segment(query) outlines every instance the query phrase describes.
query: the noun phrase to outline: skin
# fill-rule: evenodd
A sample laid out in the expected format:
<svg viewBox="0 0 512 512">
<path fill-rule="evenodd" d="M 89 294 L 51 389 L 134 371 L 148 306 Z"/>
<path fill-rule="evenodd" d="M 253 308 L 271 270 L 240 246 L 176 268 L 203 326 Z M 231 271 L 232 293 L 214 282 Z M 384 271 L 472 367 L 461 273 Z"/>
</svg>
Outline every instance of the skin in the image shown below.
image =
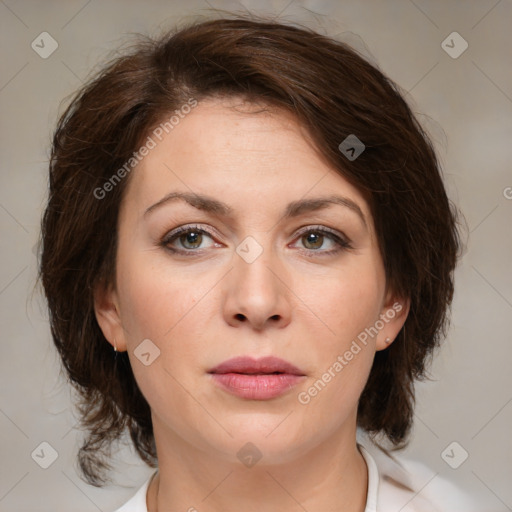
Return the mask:
<svg viewBox="0 0 512 512">
<path fill-rule="evenodd" d="M 160 468 L 147 494 L 148 511 L 255 511 L 364 511 L 367 489 L 367 466 L 356 444 L 356 405 L 369 375 L 375 351 L 386 349 L 404 324 L 409 306 L 401 300 L 402 308 L 307 405 L 299 403 L 297 396 L 315 383 L 366 327 L 371 326 L 399 300 L 388 288 L 370 211 L 361 193 L 325 163 L 291 114 L 273 110 L 262 111 L 233 98 L 203 100 L 134 169 L 119 212 L 116 288 L 97 289 L 95 299 L 96 316 L 106 338 L 121 351 L 127 350 L 137 383 L 150 405 Z M 267 402 L 231 396 L 214 383 L 207 371 L 226 360 L 239 355 L 280 357 L 299 367 L 305 375 L 300 385 Z M 335 194 L 349 199 L 359 206 L 366 222 L 350 207 L 335 205 L 286 220 L 282 214 L 288 202 Z M 227 217 L 199 210 L 182 201 L 170 201 L 145 212 L 170 192 L 202 193 L 228 204 L 234 211 Z M 197 240 L 185 235 L 170 242 L 167 246 L 189 252 L 188 256 L 170 252 L 162 241 L 174 228 L 191 224 L 212 231 Z M 248 236 L 255 238 L 264 252 L 250 264 L 235 249 Z M 147 367 L 133 353 L 145 338 L 157 346 L 161 354 Z M 238 450 L 251 441 L 263 457 L 248 469 L 237 457 Z M 314 227 L 329 227 L 350 241 L 350 248 L 339 247 L 328 235 L 321 236 Z M 316 239 L 298 232 L 301 228 L 311 226 Z M 339 252 L 327 256 L 326 251 L 338 248 Z"/>
</svg>

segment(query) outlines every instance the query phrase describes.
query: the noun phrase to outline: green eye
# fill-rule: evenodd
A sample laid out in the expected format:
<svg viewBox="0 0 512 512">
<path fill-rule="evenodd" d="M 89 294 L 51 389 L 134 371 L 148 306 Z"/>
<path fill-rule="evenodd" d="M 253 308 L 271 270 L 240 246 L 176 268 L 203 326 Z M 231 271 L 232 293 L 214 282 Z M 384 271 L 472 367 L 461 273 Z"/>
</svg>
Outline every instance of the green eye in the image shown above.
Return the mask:
<svg viewBox="0 0 512 512">
<path fill-rule="evenodd" d="M 302 242 L 303 249 L 309 253 L 326 256 L 335 254 L 343 250 L 352 248 L 350 242 L 342 235 L 333 230 L 322 226 L 314 227 L 310 226 L 300 232 L 298 236 Z M 162 241 L 162 245 L 171 252 L 187 255 L 192 255 L 212 246 L 200 247 L 207 237 L 213 241 L 213 234 L 206 230 L 197 226 L 182 226 L 169 233 Z M 332 245 L 331 249 L 322 249 L 327 239 Z"/>
<path fill-rule="evenodd" d="M 341 236 L 336 232 L 324 227 L 309 227 L 304 231 L 302 231 L 299 235 L 306 250 L 310 252 L 318 253 L 324 255 L 334 254 L 342 250 L 353 248 L 346 238 Z M 335 247 L 333 249 L 325 250 L 321 250 L 322 247 L 326 239 L 330 240 Z"/>
<path fill-rule="evenodd" d="M 207 231 L 196 226 L 183 226 L 173 231 L 166 236 L 162 242 L 164 246 L 173 252 L 189 253 L 198 252 L 196 249 L 200 249 L 201 244 L 205 235 L 209 238 L 213 236 Z M 176 247 L 172 244 L 174 244 L 178 240 L 181 247 Z"/>
</svg>

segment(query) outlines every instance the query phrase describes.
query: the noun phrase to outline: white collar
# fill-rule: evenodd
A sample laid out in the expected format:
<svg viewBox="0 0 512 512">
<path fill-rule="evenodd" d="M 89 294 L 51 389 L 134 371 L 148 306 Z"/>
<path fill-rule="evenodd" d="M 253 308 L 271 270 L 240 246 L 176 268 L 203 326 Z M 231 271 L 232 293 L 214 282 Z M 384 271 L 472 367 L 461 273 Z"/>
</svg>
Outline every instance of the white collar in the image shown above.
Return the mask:
<svg viewBox="0 0 512 512">
<path fill-rule="evenodd" d="M 368 471 L 368 483 L 366 503 L 364 512 L 377 512 L 377 502 L 379 483 L 379 475 L 377 466 L 373 458 L 363 445 L 358 443 L 358 447 L 366 463 Z"/>
<path fill-rule="evenodd" d="M 364 512 L 395 512 L 399 509 L 403 512 L 438 512 L 442 510 L 472 512 L 477 511 L 470 497 L 450 482 L 420 463 L 406 459 L 399 460 L 395 457 L 389 456 L 381 450 L 366 437 L 358 440 L 357 445 L 366 462 L 368 473 L 368 479 L 367 500 Z M 157 469 L 137 491 L 129 501 L 114 512 L 148 512 L 146 498 L 148 488 L 152 478 L 156 475 Z"/>
</svg>

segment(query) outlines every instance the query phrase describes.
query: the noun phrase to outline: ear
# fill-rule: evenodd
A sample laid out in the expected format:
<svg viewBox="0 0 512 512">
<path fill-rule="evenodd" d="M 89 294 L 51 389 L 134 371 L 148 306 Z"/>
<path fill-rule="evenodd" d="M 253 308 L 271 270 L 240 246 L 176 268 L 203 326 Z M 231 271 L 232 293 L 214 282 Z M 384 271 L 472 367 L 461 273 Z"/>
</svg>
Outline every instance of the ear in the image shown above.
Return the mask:
<svg viewBox="0 0 512 512">
<path fill-rule="evenodd" d="M 116 292 L 113 287 L 99 282 L 94 291 L 94 308 L 97 321 L 105 337 L 113 347 L 115 346 L 120 353 L 127 350 L 124 332 L 121 321 L 119 303 Z"/>
<path fill-rule="evenodd" d="M 397 297 L 392 291 L 387 293 L 379 318 L 378 324 L 383 327 L 379 331 L 376 341 L 376 351 L 387 349 L 398 335 L 406 320 L 410 309 L 410 299 Z"/>
</svg>

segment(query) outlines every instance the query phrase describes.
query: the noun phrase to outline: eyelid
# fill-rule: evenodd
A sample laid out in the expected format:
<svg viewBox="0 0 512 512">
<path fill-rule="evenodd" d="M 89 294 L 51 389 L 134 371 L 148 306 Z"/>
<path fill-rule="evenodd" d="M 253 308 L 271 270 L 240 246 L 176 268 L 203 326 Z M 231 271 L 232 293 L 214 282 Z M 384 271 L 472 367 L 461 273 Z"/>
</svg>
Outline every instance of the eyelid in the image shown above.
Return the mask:
<svg viewBox="0 0 512 512">
<path fill-rule="evenodd" d="M 313 255 L 321 257 L 333 256 L 347 250 L 353 249 L 352 242 L 344 233 L 329 227 L 322 225 L 304 225 L 296 231 L 294 242 L 306 233 L 315 232 L 327 237 L 337 246 L 333 249 L 327 250 L 319 250 L 303 248 L 297 248 L 300 252 L 310 256 Z M 187 224 L 177 227 L 166 234 L 161 241 L 161 245 L 168 250 L 175 254 L 180 254 L 190 256 L 196 255 L 201 256 L 208 248 L 200 249 L 186 249 L 174 248 L 168 247 L 170 243 L 179 238 L 180 234 L 197 231 L 210 237 L 214 241 L 214 245 L 220 246 L 214 239 L 219 237 L 213 232 L 214 230 L 196 223 L 194 224 Z"/>
<path fill-rule="evenodd" d="M 311 231 L 316 231 L 328 234 L 330 234 L 343 240 L 349 242 L 349 239 L 344 233 L 329 227 L 322 225 L 307 225 L 298 229 L 297 236 L 307 233 Z"/>
<path fill-rule="evenodd" d="M 303 251 L 310 253 L 316 253 L 326 255 L 334 254 L 343 250 L 353 249 L 352 242 L 344 233 L 323 225 L 308 225 L 300 228 L 296 235 L 295 239 L 299 238 L 306 233 L 313 232 L 320 233 L 325 236 L 325 235 L 335 242 L 338 246 L 337 249 L 318 251 L 303 248 Z"/>
<path fill-rule="evenodd" d="M 162 243 L 166 244 L 170 242 L 173 238 L 177 238 L 179 235 L 193 231 L 197 231 L 201 233 L 205 233 L 212 238 L 220 238 L 214 231 L 204 227 L 198 224 L 187 224 L 178 227 L 172 230 L 165 235 L 162 240 Z"/>
</svg>

